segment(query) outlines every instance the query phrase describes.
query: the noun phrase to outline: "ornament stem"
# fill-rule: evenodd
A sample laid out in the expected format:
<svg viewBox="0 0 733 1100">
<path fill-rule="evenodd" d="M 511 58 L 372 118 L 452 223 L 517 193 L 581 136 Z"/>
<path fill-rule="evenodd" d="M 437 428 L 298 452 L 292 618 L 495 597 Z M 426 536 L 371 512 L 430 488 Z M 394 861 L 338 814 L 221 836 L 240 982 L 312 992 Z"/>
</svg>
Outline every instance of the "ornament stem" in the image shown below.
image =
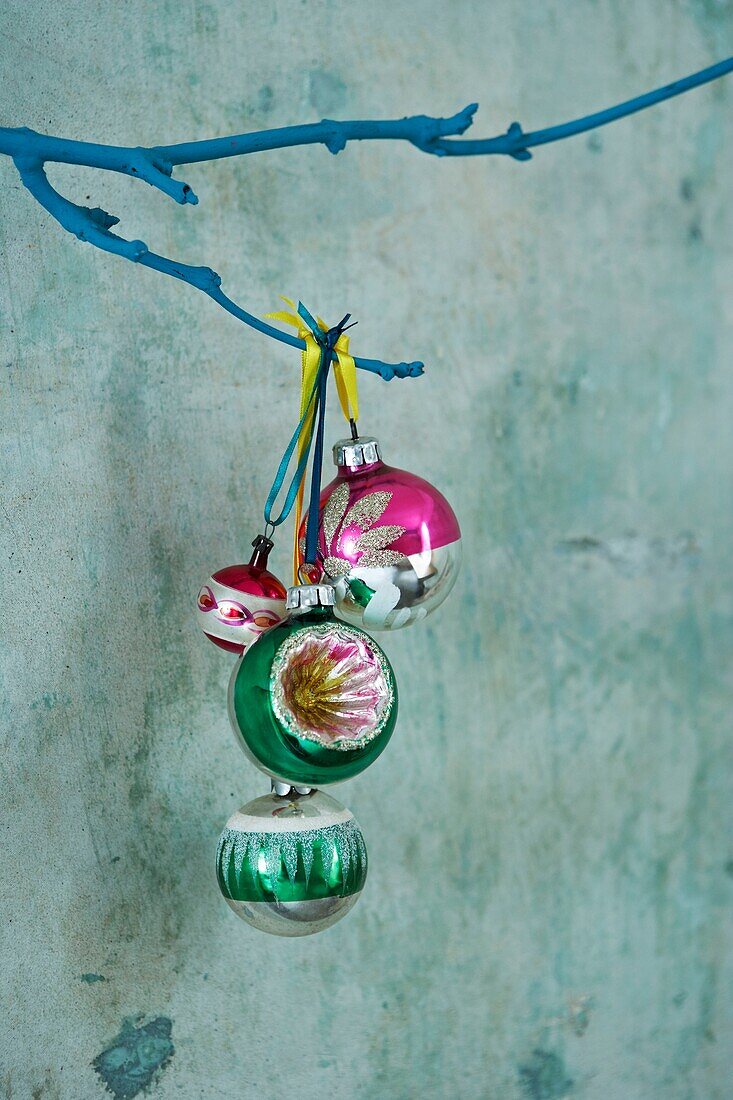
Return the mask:
<svg viewBox="0 0 733 1100">
<path fill-rule="evenodd" d="M 296 801 L 298 798 L 310 796 L 316 792 L 316 788 L 301 786 L 296 786 L 286 782 L 279 780 L 273 778 L 271 782 L 271 792 L 276 797 Z"/>
<path fill-rule="evenodd" d="M 253 553 L 250 559 L 249 565 L 259 569 L 266 569 L 268 565 L 268 558 L 274 544 L 270 538 L 264 535 L 258 535 L 252 543 L 253 549 Z"/>
</svg>

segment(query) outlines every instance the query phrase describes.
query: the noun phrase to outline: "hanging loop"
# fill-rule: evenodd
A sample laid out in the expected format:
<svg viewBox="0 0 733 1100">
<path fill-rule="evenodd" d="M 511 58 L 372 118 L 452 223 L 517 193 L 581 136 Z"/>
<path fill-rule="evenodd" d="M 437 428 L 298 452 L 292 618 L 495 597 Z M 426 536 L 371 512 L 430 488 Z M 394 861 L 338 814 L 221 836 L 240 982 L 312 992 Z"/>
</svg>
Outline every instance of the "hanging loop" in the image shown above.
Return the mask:
<svg viewBox="0 0 733 1100">
<path fill-rule="evenodd" d="M 325 414 L 328 372 L 331 362 L 339 360 L 338 344 L 347 339 L 344 333 L 351 315 L 347 313 L 338 324 L 327 329 L 320 320 L 314 319 L 303 303 L 298 302 L 298 315 L 308 326 L 321 351 L 318 373 L 317 420 L 311 475 L 311 486 L 305 534 L 305 558 L 308 563 L 316 562 L 318 554 L 318 531 L 320 496 L 324 444 Z M 337 374 L 337 385 L 342 405 L 342 409 L 347 419 L 351 419 L 351 412 L 355 399 L 355 391 L 351 392 L 342 371 L 340 383 Z M 358 416 L 358 406 L 353 412 Z"/>
<path fill-rule="evenodd" d="M 264 513 L 265 522 L 274 528 L 284 522 L 290 514 L 304 477 L 311 446 L 313 421 L 318 401 L 319 380 L 317 376 L 305 403 L 305 407 L 300 420 L 283 455 L 265 504 Z M 273 517 L 272 513 L 275 502 L 284 484 L 288 468 L 297 447 L 298 451 L 298 462 L 281 509 L 279 516 Z M 298 446 L 305 428 L 306 430 L 303 446 Z"/>
<path fill-rule="evenodd" d="M 323 576 L 323 570 L 320 564 L 315 562 L 304 562 L 299 565 L 297 572 L 298 582 L 303 585 L 319 584 Z"/>
<path fill-rule="evenodd" d="M 302 357 L 300 420 L 280 463 L 264 509 L 265 522 L 274 528 L 283 522 L 295 507 L 295 523 L 293 557 L 294 577 L 299 578 L 299 536 L 307 466 L 313 444 L 310 496 L 306 527 L 305 556 L 307 563 L 315 563 L 318 556 L 318 525 L 323 456 L 328 371 L 332 363 L 340 405 L 344 416 L 354 432 L 358 409 L 355 362 L 348 351 L 349 338 L 345 332 L 357 322 L 349 323 L 351 315 L 347 313 L 338 324 L 328 328 L 320 317 L 314 318 L 302 302 L 295 303 L 285 298 L 294 313 L 279 312 L 268 316 L 296 326 L 305 346 Z M 277 517 L 272 515 L 275 502 L 283 487 L 291 461 L 297 451 L 296 468 L 287 490 L 285 500 Z"/>
</svg>

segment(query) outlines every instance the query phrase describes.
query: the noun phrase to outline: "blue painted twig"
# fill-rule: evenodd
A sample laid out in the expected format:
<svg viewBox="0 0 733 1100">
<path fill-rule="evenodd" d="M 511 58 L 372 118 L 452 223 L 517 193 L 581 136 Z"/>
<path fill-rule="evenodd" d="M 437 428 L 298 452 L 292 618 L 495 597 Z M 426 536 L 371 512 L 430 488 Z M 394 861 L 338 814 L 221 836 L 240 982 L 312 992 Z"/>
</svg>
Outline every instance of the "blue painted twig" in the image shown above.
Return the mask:
<svg viewBox="0 0 733 1100">
<path fill-rule="evenodd" d="M 415 116 L 395 120 L 329 121 L 194 142 L 148 148 L 101 145 L 42 135 L 26 128 L 0 128 L 0 152 L 12 156 L 26 189 L 67 231 L 97 247 L 189 283 L 206 294 L 235 317 L 268 336 L 302 350 L 302 340 L 264 322 L 237 305 L 221 289 L 221 278 L 213 269 L 183 264 L 150 251 L 142 240 L 129 241 L 110 231 L 120 220 L 101 209 L 77 206 L 54 189 L 46 177 L 44 166 L 46 162 L 71 163 L 114 171 L 144 180 L 182 204 L 199 202 L 189 185 L 171 177 L 174 166 L 309 144 L 323 144 L 335 155 L 351 140 L 403 140 L 434 156 L 506 155 L 521 161 L 531 159 L 530 149 L 600 127 L 733 72 L 733 57 L 683 79 L 600 112 L 543 130 L 524 132 L 519 123 L 513 123 L 504 134 L 481 140 L 455 140 L 470 127 L 478 104 L 471 104 L 449 119 Z M 372 359 L 356 358 L 357 367 L 390 378 L 419 376 L 424 369 L 421 362 L 391 364 Z"/>
</svg>

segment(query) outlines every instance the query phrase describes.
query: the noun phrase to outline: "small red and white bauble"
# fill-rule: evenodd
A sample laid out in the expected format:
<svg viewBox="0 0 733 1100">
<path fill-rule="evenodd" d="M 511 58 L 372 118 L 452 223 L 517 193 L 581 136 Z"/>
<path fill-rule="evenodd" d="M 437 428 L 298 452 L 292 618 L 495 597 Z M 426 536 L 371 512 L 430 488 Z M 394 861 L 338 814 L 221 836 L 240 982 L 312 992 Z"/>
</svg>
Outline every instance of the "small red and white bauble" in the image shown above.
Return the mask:
<svg viewBox="0 0 733 1100">
<path fill-rule="evenodd" d="M 286 588 L 278 578 L 267 569 L 268 557 L 274 543 L 264 536 L 259 536 L 253 541 L 254 552 L 249 563 L 226 567 L 214 573 L 199 592 L 197 602 L 197 616 L 199 624 L 207 637 L 219 647 L 237 654 L 243 654 L 264 631 L 280 622 L 286 615 Z"/>
</svg>

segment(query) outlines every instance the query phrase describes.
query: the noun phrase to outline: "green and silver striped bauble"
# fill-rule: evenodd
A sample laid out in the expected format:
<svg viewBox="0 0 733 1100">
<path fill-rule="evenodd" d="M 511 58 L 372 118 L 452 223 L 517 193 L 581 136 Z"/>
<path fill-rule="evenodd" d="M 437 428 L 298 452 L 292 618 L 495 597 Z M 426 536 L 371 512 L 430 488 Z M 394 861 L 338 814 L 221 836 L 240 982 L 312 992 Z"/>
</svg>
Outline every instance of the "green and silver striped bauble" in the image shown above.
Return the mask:
<svg viewBox="0 0 733 1100">
<path fill-rule="evenodd" d="M 351 812 L 323 792 L 315 790 L 304 796 L 293 792 L 283 797 L 272 794 L 255 799 L 231 816 L 221 836 L 216 859 L 219 886 L 227 902 L 238 916 L 262 931 L 285 936 L 301 936 L 321 931 L 342 918 L 355 904 L 363 888 L 367 872 L 367 853 L 362 833 Z"/>
</svg>

